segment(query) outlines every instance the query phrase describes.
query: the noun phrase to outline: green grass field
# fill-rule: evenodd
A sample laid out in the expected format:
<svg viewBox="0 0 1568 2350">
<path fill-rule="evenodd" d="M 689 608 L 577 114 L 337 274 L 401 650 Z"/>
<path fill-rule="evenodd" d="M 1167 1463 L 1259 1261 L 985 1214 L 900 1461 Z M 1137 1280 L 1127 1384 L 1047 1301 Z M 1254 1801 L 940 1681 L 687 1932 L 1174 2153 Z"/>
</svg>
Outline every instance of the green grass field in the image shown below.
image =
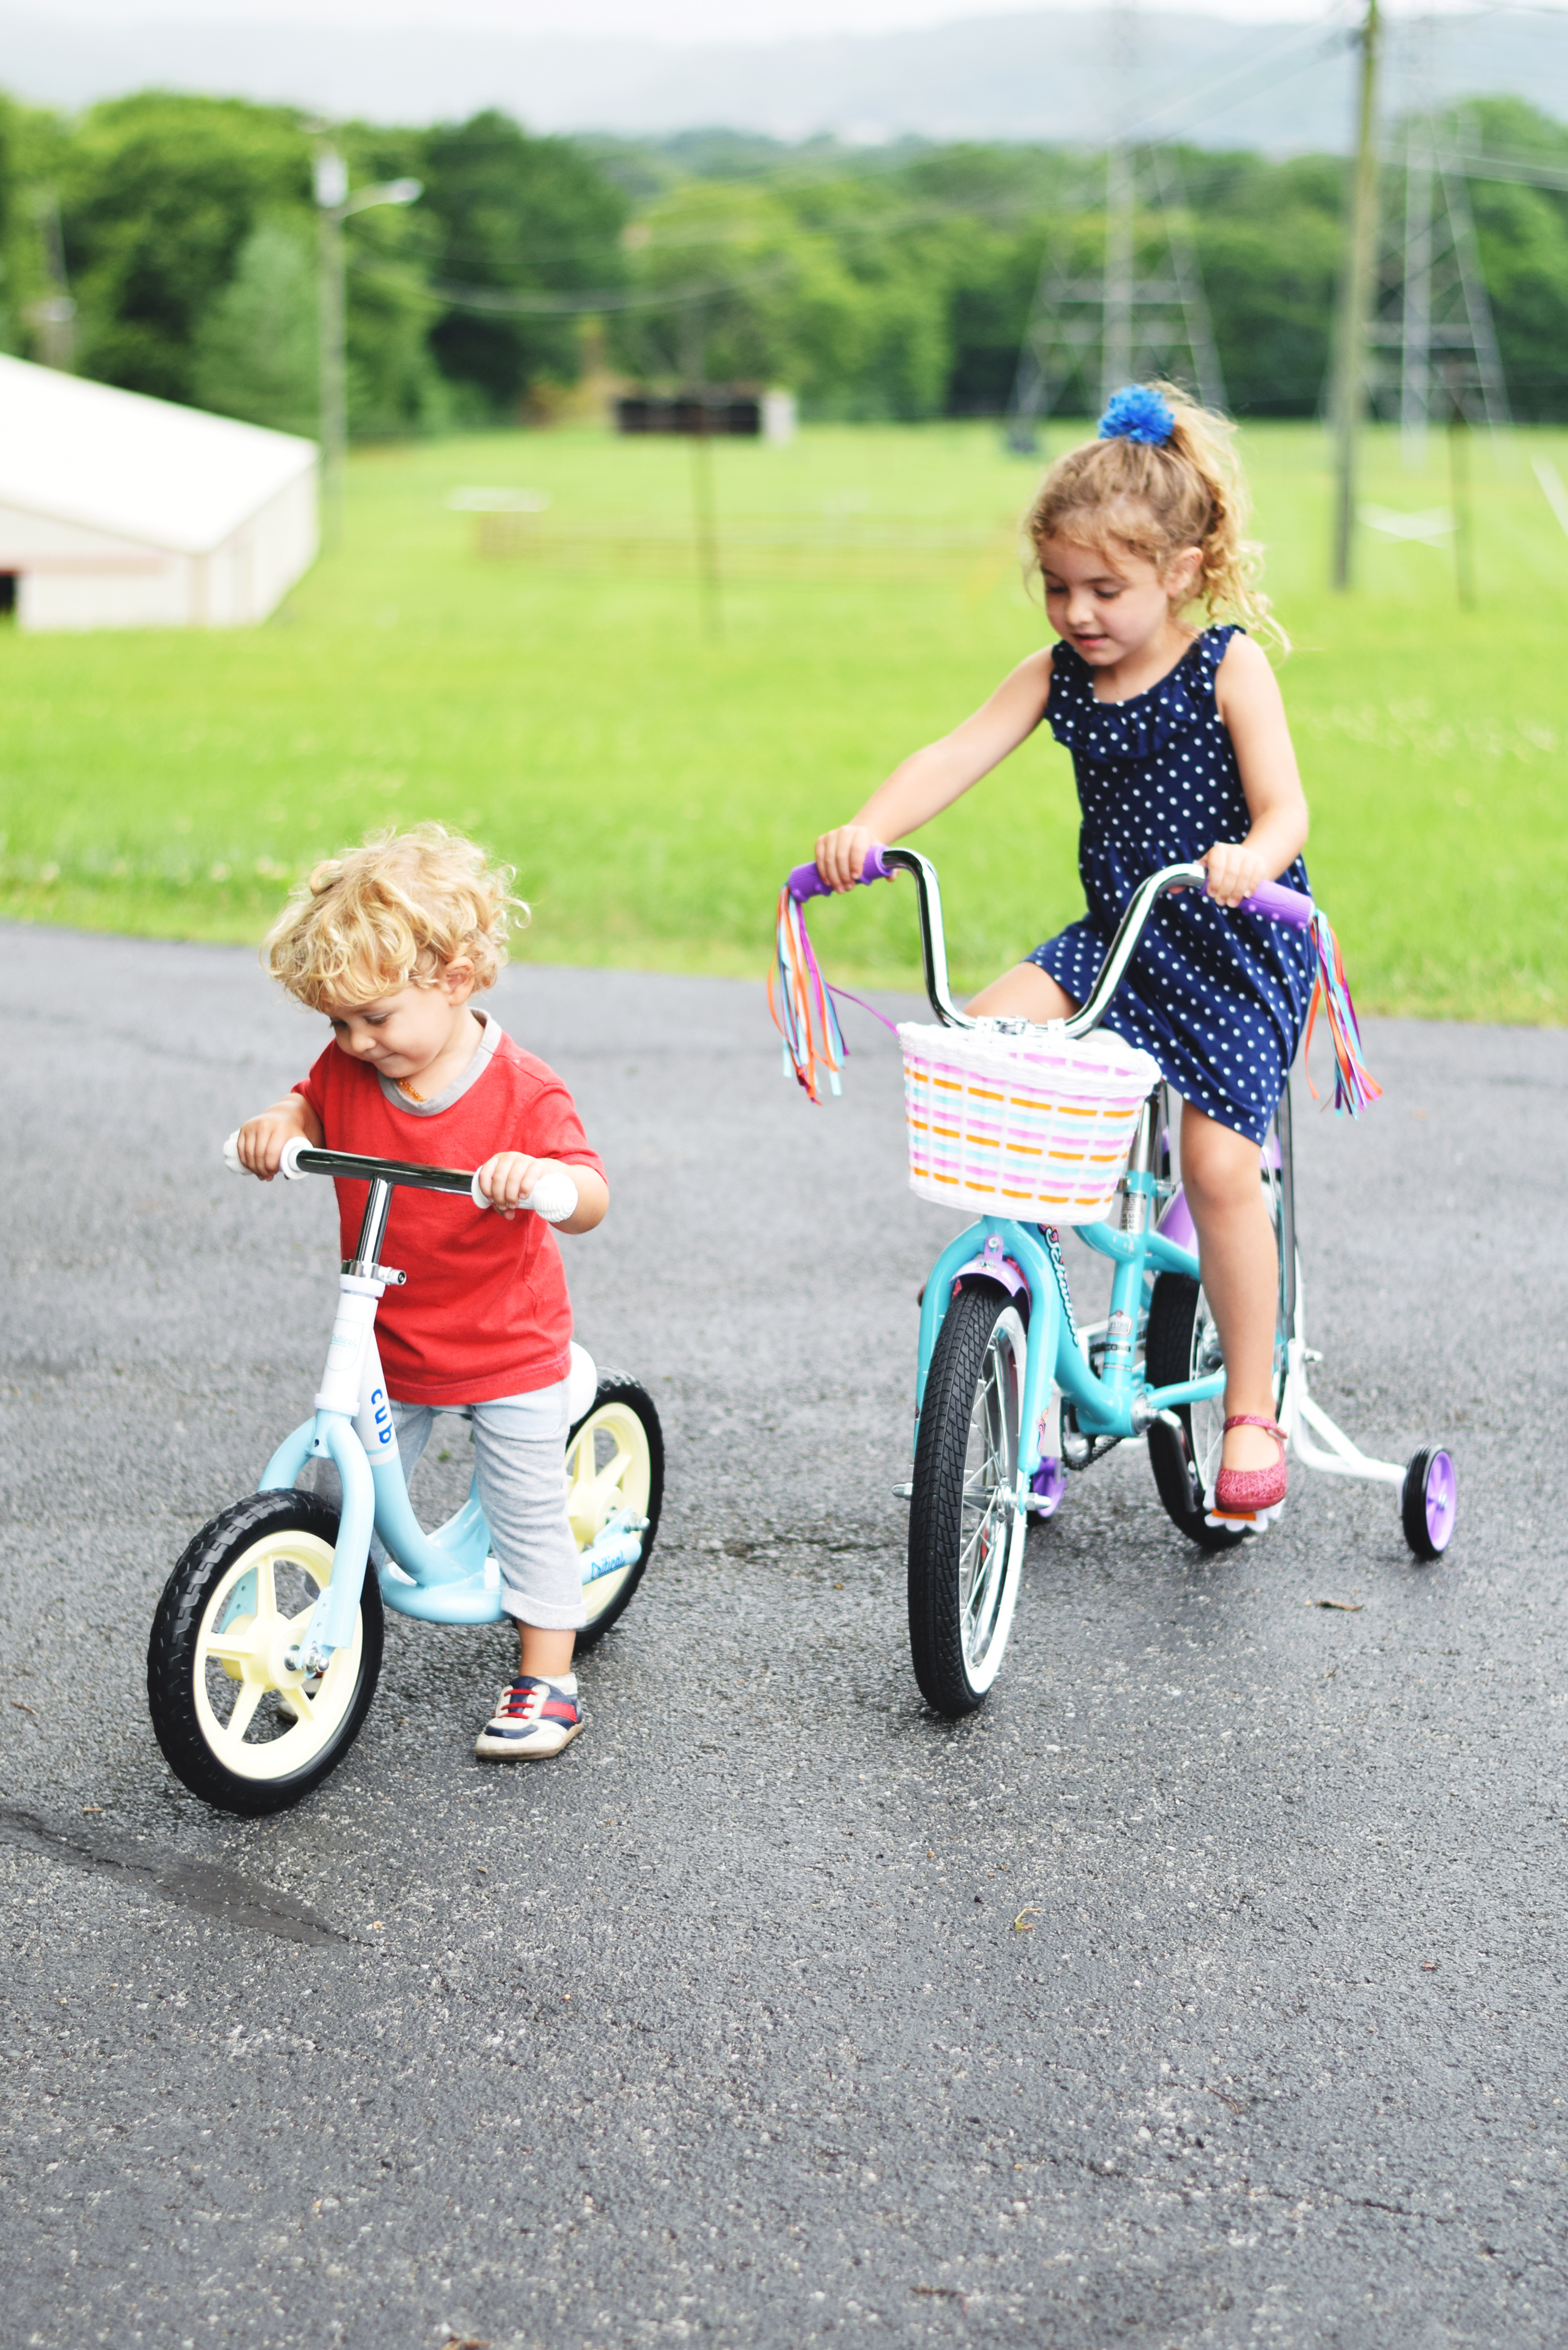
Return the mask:
<svg viewBox="0 0 1568 2350">
<path fill-rule="evenodd" d="M 256 940 L 299 868 L 374 825 L 434 816 L 472 829 L 514 862 L 535 919 L 521 951 L 540 960 L 752 973 L 764 967 L 780 877 L 901 754 L 954 723 L 1044 631 L 1021 587 L 1009 529 L 1036 469 L 1003 452 L 989 426 L 811 429 L 790 449 L 724 444 L 713 453 L 722 571 L 722 633 L 705 633 L 689 540 L 691 451 L 680 442 L 620 442 L 587 431 L 486 436 L 358 455 L 351 465 L 348 535 L 265 628 L 247 632 L 0 637 L 1 911 L 12 918 L 165 936 Z M 1362 533 L 1357 591 L 1337 598 L 1325 590 L 1330 485 L 1323 435 L 1305 426 L 1255 429 L 1246 440 L 1275 602 L 1298 647 L 1282 674 L 1314 811 L 1313 883 L 1340 931 L 1363 1006 L 1446 1016 L 1550 1022 L 1568 1014 L 1564 750 L 1568 743 L 1568 542 L 1531 470 L 1533 457 L 1568 468 L 1568 435 L 1520 434 L 1501 463 L 1474 437 L 1476 608 L 1460 612 L 1449 550 Z M 1068 761 L 1041 736 L 921 837 L 942 871 L 958 976 L 973 982 L 1007 963 L 1081 910 Z M 832 970 L 891 983 L 913 978 L 915 941 L 908 892 L 878 889 L 820 910 L 813 927 Z M 550 495 L 529 552 L 483 555 L 480 522 L 445 503 L 459 484 L 530 485 Z M 1446 452 L 1438 441 L 1429 474 L 1405 472 L 1392 435 L 1372 436 L 1364 496 L 1407 513 L 1447 502 Z"/>
</svg>

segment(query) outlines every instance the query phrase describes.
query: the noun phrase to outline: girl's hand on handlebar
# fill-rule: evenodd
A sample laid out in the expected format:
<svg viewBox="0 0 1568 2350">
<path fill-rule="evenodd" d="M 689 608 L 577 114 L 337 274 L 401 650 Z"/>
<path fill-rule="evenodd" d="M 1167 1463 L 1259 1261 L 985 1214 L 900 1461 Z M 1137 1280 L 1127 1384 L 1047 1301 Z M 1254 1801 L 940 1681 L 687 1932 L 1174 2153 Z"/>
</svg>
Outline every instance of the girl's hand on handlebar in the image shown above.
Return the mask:
<svg viewBox="0 0 1568 2350">
<path fill-rule="evenodd" d="M 236 1148 L 241 1165 L 264 1181 L 271 1181 L 278 1174 L 283 1150 L 288 1142 L 303 1135 L 316 1147 L 320 1147 L 322 1138 L 315 1116 L 300 1095 L 292 1094 L 260 1115 L 244 1123 L 237 1132 Z"/>
<path fill-rule="evenodd" d="M 824 834 L 817 840 L 814 854 L 818 871 L 835 892 L 843 892 L 859 882 L 869 849 L 875 845 L 873 833 L 864 826 L 851 823 Z"/>
<path fill-rule="evenodd" d="M 1209 871 L 1208 894 L 1222 905 L 1237 906 L 1270 877 L 1264 858 L 1247 845 L 1218 843 L 1198 860 Z"/>
</svg>

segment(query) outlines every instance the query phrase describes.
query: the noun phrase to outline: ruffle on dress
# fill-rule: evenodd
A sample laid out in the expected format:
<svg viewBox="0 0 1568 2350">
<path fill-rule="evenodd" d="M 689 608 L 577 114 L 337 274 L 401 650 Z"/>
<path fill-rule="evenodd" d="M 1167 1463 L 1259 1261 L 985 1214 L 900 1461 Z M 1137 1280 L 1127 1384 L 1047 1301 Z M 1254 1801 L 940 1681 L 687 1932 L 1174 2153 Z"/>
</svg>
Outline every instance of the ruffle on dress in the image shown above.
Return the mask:
<svg viewBox="0 0 1568 2350">
<path fill-rule="evenodd" d="M 1055 740 L 1091 760 L 1142 760 L 1157 756 L 1179 734 L 1216 717 L 1216 672 L 1237 626 L 1226 624 L 1203 630 L 1171 672 L 1150 688 L 1123 702 L 1101 702 L 1095 694 L 1093 671 L 1074 648 L 1064 640 L 1052 647 L 1052 679 L 1045 716 Z"/>
</svg>

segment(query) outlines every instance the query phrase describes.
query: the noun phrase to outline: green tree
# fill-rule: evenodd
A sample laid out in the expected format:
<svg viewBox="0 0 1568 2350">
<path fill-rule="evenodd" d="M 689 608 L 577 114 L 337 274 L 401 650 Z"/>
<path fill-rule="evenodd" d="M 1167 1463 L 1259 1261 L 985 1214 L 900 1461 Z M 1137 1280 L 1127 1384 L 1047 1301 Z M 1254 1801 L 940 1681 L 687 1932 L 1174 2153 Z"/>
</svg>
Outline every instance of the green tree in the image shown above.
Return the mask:
<svg viewBox="0 0 1568 2350">
<path fill-rule="evenodd" d="M 234 273 L 198 326 L 193 354 L 192 390 L 199 405 L 283 431 L 315 436 L 317 427 L 320 382 L 317 266 L 309 241 L 295 223 L 271 219 L 255 227 L 242 248 Z"/>
<path fill-rule="evenodd" d="M 425 141 L 423 211 L 433 218 L 438 231 L 432 260 L 436 287 L 472 288 L 478 300 L 467 305 L 449 300 L 437 316 L 430 337 L 438 364 L 446 377 L 469 389 L 496 415 L 507 414 L 536 377 L 574 381 L 580 369 L 580 338 L 572 315 L 513 315 L 483 307 L 486 295 L 566 294 L 619 286 L 625 275 L 620 241 L 628 209 L 626 198 L 587 155 L 566 140 L 531 137 L 507 115 L 491 109 L 463 123 L 437 128 Z"/>
<path fill-rule="evenodd" d="M 178 400 L 193 398 L 196 329 L 233 275 L 245 242 L 263 218 L 309 205 L 310 145 L 299 117 L 285 109 L 153 91 L 111 101 L 88 110 L 70 142 L 62 188 L 67 252 L 79 308 L 78 361 L 84 371 L 128 388 Z"/>
</svg>

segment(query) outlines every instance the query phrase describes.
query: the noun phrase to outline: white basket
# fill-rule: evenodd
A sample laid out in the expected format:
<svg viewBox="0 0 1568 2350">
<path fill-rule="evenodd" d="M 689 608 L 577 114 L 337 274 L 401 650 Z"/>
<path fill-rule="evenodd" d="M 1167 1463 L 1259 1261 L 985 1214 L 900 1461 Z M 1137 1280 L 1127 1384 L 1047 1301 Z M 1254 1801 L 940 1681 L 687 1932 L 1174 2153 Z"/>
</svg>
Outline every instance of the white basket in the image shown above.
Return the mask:
<svg viewBox="0 0 1568 2350">
<path fill-rule="evenodd" d="M 1033 1028 L 1020 1035 L 904 1023 L 898 1031 L 903 1054 L 911 1189 L 922 1198 L 974 1211 L 1055 1224 L 1090 1223 L 1106 1215 L 1130 1149 L 1141 1105 L 1161 1075 L 1152 1056 L 1103 1031 L 1075 1042 L 1054 1028 Z"/>
</svg>

